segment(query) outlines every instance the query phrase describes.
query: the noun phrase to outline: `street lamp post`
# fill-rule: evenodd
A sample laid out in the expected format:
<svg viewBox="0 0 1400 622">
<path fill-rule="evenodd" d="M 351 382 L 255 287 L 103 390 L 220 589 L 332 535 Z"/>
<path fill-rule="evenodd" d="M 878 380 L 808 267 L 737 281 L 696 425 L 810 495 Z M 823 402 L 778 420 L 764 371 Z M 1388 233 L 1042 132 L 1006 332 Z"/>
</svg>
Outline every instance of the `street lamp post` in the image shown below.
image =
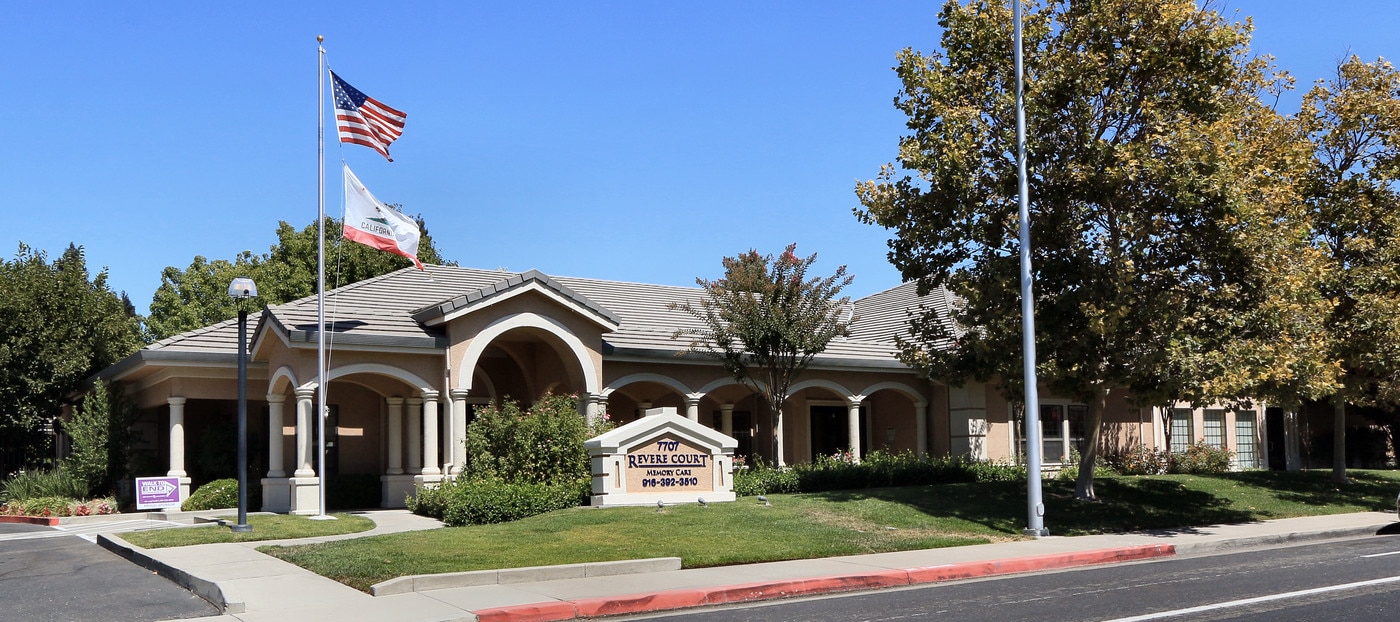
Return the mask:
<svg viewBox="0 0 1400 622">
<path fill-rule="evenodd" d="M 247 396 L 247 310 L 241 301 L 246 298 L 258 296 L 256 286 L 251 278 L 237 277 L 229 284 L 228 295 L 238 300 L 238 369 L 237 392 L 237 439 L 238 501 L 237 524 L 230 526 L 233 532 L 251 532 L 252 528 L 247 522 Z"/>
</svg>

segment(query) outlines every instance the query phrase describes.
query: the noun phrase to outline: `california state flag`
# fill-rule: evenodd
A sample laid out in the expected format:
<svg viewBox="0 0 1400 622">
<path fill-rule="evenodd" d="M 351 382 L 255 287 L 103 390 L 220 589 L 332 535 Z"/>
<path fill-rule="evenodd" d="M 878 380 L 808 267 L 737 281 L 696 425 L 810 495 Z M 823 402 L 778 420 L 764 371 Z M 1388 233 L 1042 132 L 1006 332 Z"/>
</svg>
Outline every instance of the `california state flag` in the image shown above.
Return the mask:
<svg viewBox="0 0 1400 622">
<path fill-rule="evenodd" d="M 398 254 L 411 259 L 421 271 L 425 266 L 416 258 L 421 232 L 414 220 L 377 200 L 356 177 L 347 165 L 343 165 L 345 192 L 345 215 L 343 223 L 343 238 L 381 250 Z"/>
</svg>

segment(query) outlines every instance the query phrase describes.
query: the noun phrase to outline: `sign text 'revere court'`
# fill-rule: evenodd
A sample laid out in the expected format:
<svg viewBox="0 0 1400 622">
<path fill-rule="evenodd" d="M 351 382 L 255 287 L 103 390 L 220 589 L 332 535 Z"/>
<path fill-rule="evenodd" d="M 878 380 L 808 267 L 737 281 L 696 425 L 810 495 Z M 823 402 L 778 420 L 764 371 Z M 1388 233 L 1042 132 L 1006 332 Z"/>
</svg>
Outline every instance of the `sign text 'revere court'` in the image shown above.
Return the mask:
<svg viewBox="0 0 1400 622">
<path fill-rule="evenodd" d="M 703 468 L 707 466 L 710 456 L 703 453 L 678 453 L 677 450 L 681 448 L 678 440 L 661 440 L 656 442 L 655 453 L 632 453 L 627 455 L 628 468 L 635 468 L 653 466 L 685 466 Z"/>
</svg>

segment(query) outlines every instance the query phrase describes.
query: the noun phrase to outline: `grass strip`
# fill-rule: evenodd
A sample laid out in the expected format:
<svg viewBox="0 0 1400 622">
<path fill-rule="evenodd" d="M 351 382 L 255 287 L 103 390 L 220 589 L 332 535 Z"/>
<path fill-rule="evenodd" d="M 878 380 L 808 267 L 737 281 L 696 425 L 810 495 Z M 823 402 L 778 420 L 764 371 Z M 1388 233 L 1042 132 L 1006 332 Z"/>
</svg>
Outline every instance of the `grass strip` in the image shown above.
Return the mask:
<svg viewBox="0 0 1400 622">
<path fill-rule="evenodd" d="M 152 530 L 123 533 L 121 537 L 132 544 L 146 548 L 159 548 L 203 544 L 259 541 L 304 538 L 362 532 L 374 528 L 374 523 L 370 519 L 352 514 L 334 513 L 335 520 L 313 520 L 304 516 L 280 515 L 254 515 L 246 517 L 253 531 L 242 533 L 234 533 L 224 526 L 219 525 Z M 219 517 L 234 522 L 235 517 Z"/>
<path fill-rule="evenodd" d="M 1025 483 L 969 483 L 770 496 L 771 507 L 744 496 L 734 503 L 669 506 L 659 513 L 655 507 L 567 509 L 506 524 L 437 529 L 298 546 L 265 546 L 259 550 L 364 591 L 377 582 L 398 576 L 670 556 L 682 557 L 684 567 L 701 567 L 967 545 L 1017 539 L 1027 520 Z M 1045 481 L 1046 524 L 1054 535 L 1081 535 L 1186 527 L 1349 512 L 1393 510 L 1400 473 L 1389 471 L 1352 471 L 1350 485 L 1340 486 L 1327 482 L 1328 472 L 1278 472 L 1258 471 L 1205 476 L 1177 475 L 1097 478 L 1096 487 L 1101 503 L 1073 502 L 1073 482 Z"/>
</svg>

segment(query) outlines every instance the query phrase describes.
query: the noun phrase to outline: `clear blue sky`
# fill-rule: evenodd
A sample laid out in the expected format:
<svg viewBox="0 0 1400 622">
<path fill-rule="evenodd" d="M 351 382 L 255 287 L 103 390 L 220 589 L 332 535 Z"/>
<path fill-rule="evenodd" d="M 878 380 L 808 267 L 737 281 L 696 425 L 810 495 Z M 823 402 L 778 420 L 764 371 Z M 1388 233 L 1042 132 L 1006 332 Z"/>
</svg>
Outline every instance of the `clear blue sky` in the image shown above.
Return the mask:
<svg viewBox="0 0 1400 622">
<path fill-rule="evenodd" d="M 195 255 L 228 260 L 241 250 L 268 251 L 279 219 L 303 227 L 316 218 L 317 34 L 323 34 L 331 66 L 353 86 L 409 114 L 391 164 L 367 148 L 335 143 L 333 123 L 327 130 L 327 213 L 341 213 L 339 162 L 343 157 L 377 197 L 423 215 L 443 254 L 465 266 L 678 285 L 720 275 L 720 258 L 753 248 L 774 254 L 793 241 L 801 254 L 818 252 L 821 273 L 845 263 L 857 279 L 847 293 L 860 297 L 897 284 L 900 276 L 886 261 L 885 231 L 855 221 L 853 186 L 893 159 L 905 119 L 890 105 L 899 85 L 891 68 L 898 49 L 936 49 L 938 1 L 670 2 L 634 1 L 504 2 L 64 2 L 8 2 L 0 26 L 0 117 L 6 130 L 0 160 L 6 230 L 2 252 L 11 260 L 20 241 L 56 256 L 71 242 L 85 246 L 90 269 L 108 268 L 113 290 L 126 291 L 144 314 L 165 266 L 187 267 Z M 1382 0 L 1229 0 L 1226 6 L 1256 18 L 1255 51 L 1271 53 L 1305 86 L 1330 74 L 1343 54 L 1396 58 L 1397 2 Z M 1296 110 L 1296 92 L 1280 108 Z"/>
</svg>

